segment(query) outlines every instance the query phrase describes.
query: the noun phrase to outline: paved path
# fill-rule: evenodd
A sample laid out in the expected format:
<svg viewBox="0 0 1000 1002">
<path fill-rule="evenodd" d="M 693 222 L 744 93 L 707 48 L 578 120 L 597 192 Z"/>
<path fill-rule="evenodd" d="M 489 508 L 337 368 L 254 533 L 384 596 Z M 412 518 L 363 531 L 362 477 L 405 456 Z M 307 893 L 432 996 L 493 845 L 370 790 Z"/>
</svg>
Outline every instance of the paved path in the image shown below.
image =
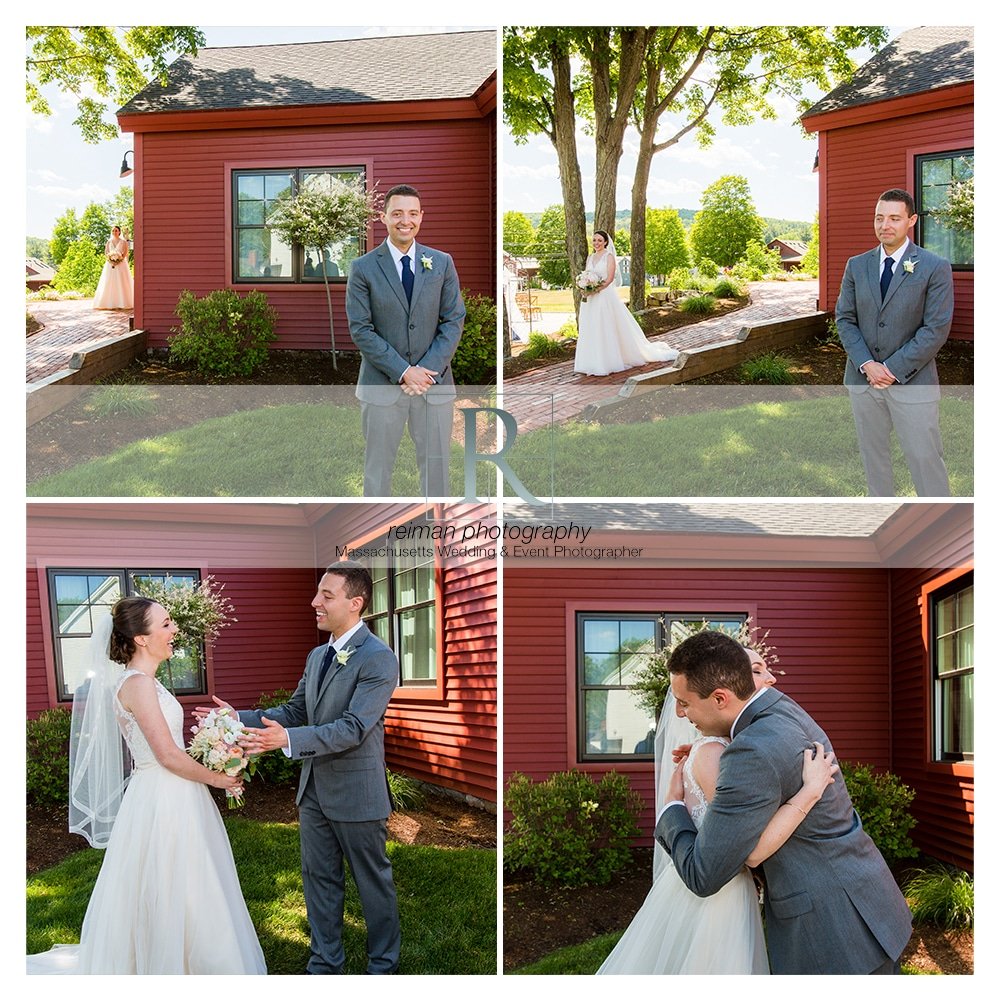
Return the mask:
<svg viewBox="0 0 1000 1002">
<path fill-rule="evenodd" d="M 503 380 L 504 408 L 516 418 L 519 432 L 564 421 L 579 415 L 589 405 L 615 396 L 629 377 L 662 368 L 662 363 L 652 363 L 607 376 L 591 376 L 575 373 L 571 360 Z M 751 305 L 720 317 L 705 320 L 649 339 L 655 343 L 667 344 L 681 351 L 688 351 L 721 341 L 734 340 L 742 327 L 815 312 L 819 282 L 813 281 L 751 283 Z"/>
<path fill-rule="evenodd" d="M 67 367 L 73 354 L 84 349 L 90 344 L 128 333 L 131 310 L 93 310 L 92 299 L 55 302 L 33 301 L 28 303 L 27 308 L 38 321 L 44 325 L 43 329 L 26 338 L 26 383 L 34 382 Z"/>
</svg>

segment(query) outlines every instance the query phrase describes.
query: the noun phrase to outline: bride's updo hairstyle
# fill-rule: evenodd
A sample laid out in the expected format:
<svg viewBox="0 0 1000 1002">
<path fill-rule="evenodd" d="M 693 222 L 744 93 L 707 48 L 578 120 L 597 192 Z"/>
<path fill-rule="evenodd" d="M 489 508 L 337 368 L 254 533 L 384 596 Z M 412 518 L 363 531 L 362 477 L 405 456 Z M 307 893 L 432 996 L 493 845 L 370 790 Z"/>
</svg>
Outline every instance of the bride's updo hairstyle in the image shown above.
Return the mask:
<svg viewBox="0 0 1000 1002">
<path fill-rule="evenodd" d="M 149 633 L 148 621 L 150 608 L 156 604 L 153 600 L 141 597 L 128 597 L 119 600 L 111 610 L 112 620 L 112 632 L 109 645 L 109 657 L 113 661 L 126 666 L 136 652 L 135 637 Z"/>
</svg>

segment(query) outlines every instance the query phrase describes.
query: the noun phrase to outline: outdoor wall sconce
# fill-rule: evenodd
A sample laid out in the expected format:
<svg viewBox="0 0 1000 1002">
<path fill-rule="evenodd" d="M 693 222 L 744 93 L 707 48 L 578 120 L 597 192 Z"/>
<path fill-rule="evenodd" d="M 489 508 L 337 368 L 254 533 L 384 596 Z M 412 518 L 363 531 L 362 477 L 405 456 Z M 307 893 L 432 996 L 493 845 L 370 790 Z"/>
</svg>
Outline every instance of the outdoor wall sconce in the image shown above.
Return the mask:
<svg viewBox="0 0 1000 1002">
<path fill-rule="evenodd" d="M 129 154 L 134 154 L 134 150 L 129 150 L 124 154 L 120 170 L 120 178 L 124 178 L 133 174 L 133 167 L 128 166 L 127 158 Z"/>
</svg>

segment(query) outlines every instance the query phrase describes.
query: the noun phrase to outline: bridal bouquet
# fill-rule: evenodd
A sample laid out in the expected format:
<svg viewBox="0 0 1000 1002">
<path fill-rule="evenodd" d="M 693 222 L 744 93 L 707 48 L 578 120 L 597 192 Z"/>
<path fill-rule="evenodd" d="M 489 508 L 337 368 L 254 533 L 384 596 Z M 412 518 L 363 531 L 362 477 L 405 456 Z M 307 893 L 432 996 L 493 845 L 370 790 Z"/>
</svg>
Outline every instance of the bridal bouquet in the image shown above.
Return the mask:
<svg viewBox="0 0 1000 1002">
<path fill-rule="evenodd" d="M 585 270 L 576 277 L 576 285 L 583 293 L 590 293 L 596 291 L 602 284 L 602 279 L 594 272 Z"/>
<path fill-rule="evenodd" d="M 193 737 L 187 751 L 197 761 L 211 770 L 248 782 L 256 770 L 256 756 L 250 756 L 238 743 L 244 729 L 236 714 L 227 707 L 210 710 L 200 723 L 191 728 Z M 243 789 L 241 785 L 233 791 L 227 791 L 227 803 L 230 808 L 243 806 Z"/>
<path fill-rule="evenodd" d="M 118 263 L 119 263 L 123 260 L 123 256 L 119 254 L 112 254 L 107 257 L 112 266 L 112 268 L 116 267 Z"/>
</svg>

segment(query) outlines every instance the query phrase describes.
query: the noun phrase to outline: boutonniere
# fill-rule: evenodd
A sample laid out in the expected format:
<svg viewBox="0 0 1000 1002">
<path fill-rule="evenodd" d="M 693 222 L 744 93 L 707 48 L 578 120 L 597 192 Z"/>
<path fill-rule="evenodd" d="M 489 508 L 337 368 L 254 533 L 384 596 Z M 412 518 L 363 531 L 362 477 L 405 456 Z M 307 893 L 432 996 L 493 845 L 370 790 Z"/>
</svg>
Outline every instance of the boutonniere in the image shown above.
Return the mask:
<svg viewBox="0 0 1000 1002">
<path fill-rule="evenodd" d="M 356 648 L 346 648 L 336 653 L 336 660 L 340 666 L 345 666 L 351 657 L 355 652 Z"/>
<path fill-rule="evenodd" d="M 907 260 L 903 262 L 903 268 L 908 275 L 913 273 L 918 262 L 915 260 Z"/>
<path fill-rule="evenodd" d="M 433 268 L 433 260 L 430 256 L 424 255 L 421 258 L 421 262 L 422 266 L 425 271 L 431 271 Z"/>
</svg>

